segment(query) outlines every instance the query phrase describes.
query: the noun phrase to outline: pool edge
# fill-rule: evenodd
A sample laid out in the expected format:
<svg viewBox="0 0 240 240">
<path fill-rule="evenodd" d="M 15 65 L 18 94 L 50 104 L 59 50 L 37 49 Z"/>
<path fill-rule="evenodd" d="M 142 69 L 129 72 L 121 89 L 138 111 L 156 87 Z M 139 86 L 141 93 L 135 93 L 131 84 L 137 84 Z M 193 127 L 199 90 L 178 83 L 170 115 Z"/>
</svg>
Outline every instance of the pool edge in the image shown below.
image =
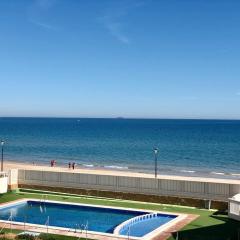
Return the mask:
<svg viewBox="0 0 240 240">
<path fill-rule="evenodd" d="M 97 205 L 80 203 L 68 202 L 57 201 L 51 200 L 35 199 L 31 198 L 24 198 L 12 201 L 0 204 L 0 209 L 4 207 L 8 207 L 12 205 L 28 201 L 56 203 L 68 205 L 83 206 L 102 208 L 115 209 L 132 211 L 139 212 L 158 213 L 163 214 L 176 215 L 177 217 L 173 219 L 152 231 L 152 232 L 148 233 L 142 237 L 127 236 L 121 235 L 117 235 L 113 233 L 105 233 L 93 231 L 87 231 L 87 235 L 91 238 L 91 235 L 95 239 L 104 240 L 102 239 L 111 240 L 118 240 L 122 239 L 137 240 L 150 240 L 159 237 L 159 239 L 167 239 L 167 237 L 164 237 L 167 233 L 168 237 L 171 235 L 172 231 L 169 230 L 176 226 L 175 225 L 187 219 L 191 215 L 190 221 L 184 224 L 179 224 L 184 226 L 198 217 L 198 215 L 187 214 L 171 212 L 155 211 L 143 209 L 116 207 L 104 205 Z M 34 224 L 19 222 L 12 222 L 4 220 L 0 220 L 0 225 L 2 225 L 1 223 L 10 224 L 12 228 L 13 226 L 18 227 L 17 229 L 25 230 L 29 230 L 29 227 L 34 229 L 38 228 L 38 232 L 46 232 L 46 230 L 51 231 L 48 233 L 64 235 L 67 236 L 71 236 L 70 233 L 77 237 L 81 236 L 85 237 L 86 233 L 78 230 L 76 231 L 72 228 L 67 228 L 51 226 L 46 227 L 46 225 L 42 225 Z M 174 228 L 174 230 L 179 230 L 183 227 L 179 228 Z M 24 229 L 20 228 L 24 226 Z"/>
</svg>

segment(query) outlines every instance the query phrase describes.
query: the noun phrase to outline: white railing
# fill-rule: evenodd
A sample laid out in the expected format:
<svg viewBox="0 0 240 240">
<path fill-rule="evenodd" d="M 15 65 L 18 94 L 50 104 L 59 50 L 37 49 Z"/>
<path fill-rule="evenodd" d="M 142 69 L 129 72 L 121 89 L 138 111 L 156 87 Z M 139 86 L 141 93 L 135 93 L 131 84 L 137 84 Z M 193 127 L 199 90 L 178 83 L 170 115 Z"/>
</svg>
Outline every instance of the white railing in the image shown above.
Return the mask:
<svg viewBox="0 0 240 240">
<path fill-rule="evenodd" d="M 47 233 L 48 233 L 49 223 L 49 216 L 48 216 L 46 221 L 44 225 L 46 226 Z"/>
<path fill-rule="evenodd" d="M 41 202 L 44 203 L 48 200 L 48 196 L 44 194 L 44 195 L 41 196 L 40 204 Z"/>
<path fill-rule="evenodd" d="M 75 228 L 70 228 L 69 227 L 68 232 L 80 233 L 81 234 L 78 238 L 78 240 L 80 240 L 82 236 L 82 233 L 83 235 L 85 231 L 86 240 L 87 239 L 88 233 L 88 222 L 87 220 L 86 224 L 80 224 L 82 225 L 78 224 L 75 224 Z"/>
<path fill-rule="evenodd" d="M 85 230 L 84 228 L 86 235 L 86 240 L 87 240 L 88 232 L 88 220 L 85 226 Z"/>
<path fill-rule="evenodd" d="M 12 214 L 11 212 L 10 216 L 7 221 L 2 228 L 1 227 L 0 234 L 1 234 L 3 230 L 4 230 L 8 223 L 9 225 L 10 223 L 10 228 L 12 231 Z"/>
</svg>

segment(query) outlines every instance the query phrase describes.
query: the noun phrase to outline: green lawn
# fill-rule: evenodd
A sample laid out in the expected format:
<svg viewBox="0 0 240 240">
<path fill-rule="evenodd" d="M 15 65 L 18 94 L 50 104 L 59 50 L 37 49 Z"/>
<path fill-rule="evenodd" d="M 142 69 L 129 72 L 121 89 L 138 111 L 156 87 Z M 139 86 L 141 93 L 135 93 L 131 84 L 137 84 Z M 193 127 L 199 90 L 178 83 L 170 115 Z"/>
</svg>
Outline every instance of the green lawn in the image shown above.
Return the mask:
<svg viewBox="0 0 240 240">
<path fill-rule="evenodd" d="M 240 230 L 240 222 L 235 221 L 228 218 L 226 214 L 220 213 L 216 211 L 210 211 L 193 208 L 189 208 L 177 206 L 164 205 L 158 204 L 153 204 L 115 199 L 99 198 L 94 197 L 73 195 L 53 194 L 47 194 L 47 199 L 52 200 L 67 201 L 72 202 L 92 204 L 134 208 L 138 208 L 152 210 L 166 211 L 171 212 L 188 213 L 195 214 L 199 215 L 199 218 L 183 228 L 179 233 L 179 240 L 232 240 L 237 239 L 238 233 L 239 228 Z M 0 196 L 0 203 L 14 200 L 24 198 L 36 198 L 41 199 L 43 195 L 43 192 L 37 191 L 28 191 L 21 190 L 20 192 L 14 193 L 8 193 Z M 169 240 L 173 240 L 175 238 L 171 237 Z M 69 238 L 64 238 L 64 237 L 60 239 L 71 239 Z"/>
</svg>

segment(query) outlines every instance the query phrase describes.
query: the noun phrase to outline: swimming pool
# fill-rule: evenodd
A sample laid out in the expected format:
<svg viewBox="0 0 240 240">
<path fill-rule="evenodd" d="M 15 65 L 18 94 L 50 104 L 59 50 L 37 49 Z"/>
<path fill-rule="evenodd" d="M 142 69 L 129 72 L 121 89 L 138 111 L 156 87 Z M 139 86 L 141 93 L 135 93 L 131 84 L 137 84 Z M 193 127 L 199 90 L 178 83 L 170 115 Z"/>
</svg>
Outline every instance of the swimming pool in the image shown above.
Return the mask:
<svg viewBox="0 0 240 240">
<path fill-rule="evenodd" d="M 138 238 L 144 237 L 153 231 L 162 226 L 177 218 L 179 216 L 172 214 L 166 214 L 147 211 L 129 209 L 106 207 L 92 205 L 69 203 L 50 201 L 41 201 L 31 199 L 33 200 L 22 200 L 14 203 L 6 204 L 0 207 L 0 221 L 11 221 L 15 223 L 24 223 L 45 226 L 61 228 L 68 230 L 72 230 L 76 231 L 86 229 L 91 232 L 95 232 L 107 234 L 111 234 L 125 236 L 130 236 Z"/>
</svg>

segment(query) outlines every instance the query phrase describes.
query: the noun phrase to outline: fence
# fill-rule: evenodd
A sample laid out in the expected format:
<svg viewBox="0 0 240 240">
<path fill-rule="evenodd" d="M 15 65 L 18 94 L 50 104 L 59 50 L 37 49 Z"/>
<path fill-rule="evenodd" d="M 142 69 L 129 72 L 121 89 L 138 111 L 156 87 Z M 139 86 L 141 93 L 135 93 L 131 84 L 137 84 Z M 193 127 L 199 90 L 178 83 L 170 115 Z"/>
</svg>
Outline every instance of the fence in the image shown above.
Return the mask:
<svg viewBox="0 0 240 240">
<path fill-rule="evenodd" d="M 136 193 L 150 195 L 167 196 L 186 197 L 211 200 L 228 201 L 228 198 L 240 192 L 240 185 L 233 181 L 222 180 L 218 182 L 205 179 L 184 178 L 178 177 L 178 180 L 164 177 L 156 179 L 155 178 L 133 177 L 123 176 L 103 175 L 88 173 L 90 174 L 67 172 L 58 172 L 34 170 L 26 170 L 20 169 L 18 172 L 18 184 L 43 186 L 67 188 L 85 189 L 106 191 L 130 193 Z"/>
</svg>

